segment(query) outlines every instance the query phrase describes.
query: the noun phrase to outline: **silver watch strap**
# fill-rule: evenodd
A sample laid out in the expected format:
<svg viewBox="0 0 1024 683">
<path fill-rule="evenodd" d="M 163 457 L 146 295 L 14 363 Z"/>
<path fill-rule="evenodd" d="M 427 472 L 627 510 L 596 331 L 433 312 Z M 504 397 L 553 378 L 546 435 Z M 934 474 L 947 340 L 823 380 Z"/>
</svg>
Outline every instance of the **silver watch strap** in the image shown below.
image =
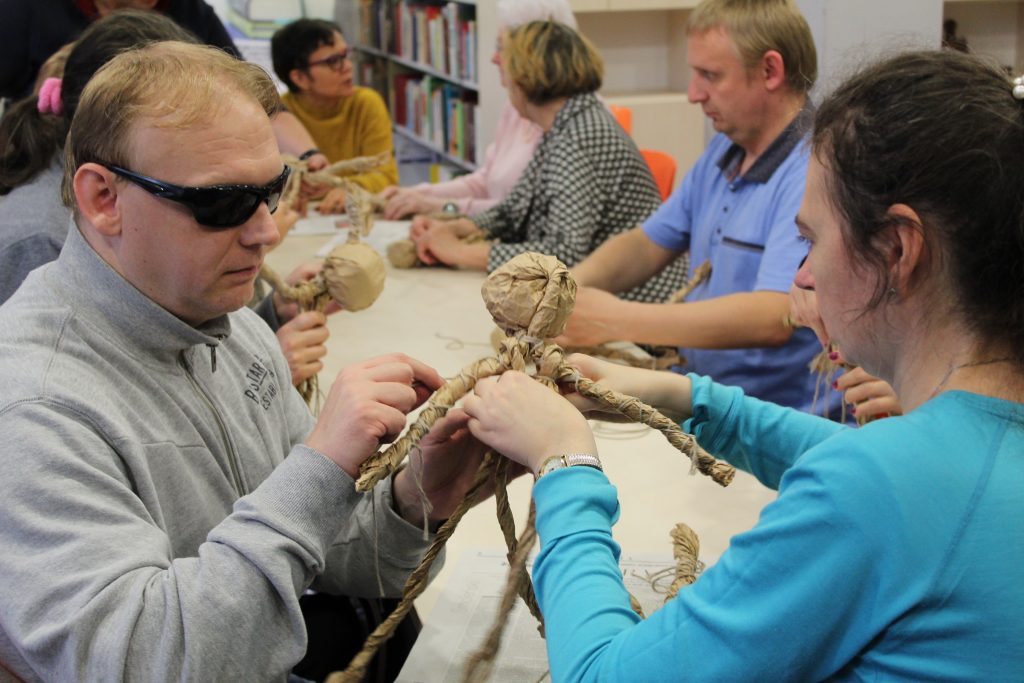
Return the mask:
<svg viewBox="0 0 1024 683">
<path fill-rule="evenodd" d="M 554 456 L 549 458 L 542 463 L 536 475 L 537 479 L 555 470 L 575 466 L 585 466 L 604 471 L 600 459 L 595 455 L 587 453 L 569 453 Z"/>
</svg>

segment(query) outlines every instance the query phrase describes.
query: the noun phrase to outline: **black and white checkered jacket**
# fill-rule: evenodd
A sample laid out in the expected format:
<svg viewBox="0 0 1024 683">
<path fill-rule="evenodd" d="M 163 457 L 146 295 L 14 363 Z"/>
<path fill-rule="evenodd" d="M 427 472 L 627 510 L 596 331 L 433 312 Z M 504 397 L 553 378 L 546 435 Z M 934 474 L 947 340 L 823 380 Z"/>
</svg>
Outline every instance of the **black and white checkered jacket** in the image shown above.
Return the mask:
<svg viewBox="0 0 1024 683">
<path fill-rule="evenodd" d="M 557 115 L 551 129 L 545 133 L 532 159 L 507 197 L 494 207 L 473 217 L 475 223 L 499 241 L 492 245 L 487 270 L 491 271 L 522 252 L 535 251 L 555 256 L 570 267 L 582 261 L 608 238 L 641 224 L 660 205 L 660 196 L 647 165 L 633 142 L 595 95 L 588 93 L 571 96 Z M 664 302 L 684 283 L 686 268 L 685 258 L 679 258 L 645 284 L 622 295 L 626 299 L 654 302 Z"/>
</svg>

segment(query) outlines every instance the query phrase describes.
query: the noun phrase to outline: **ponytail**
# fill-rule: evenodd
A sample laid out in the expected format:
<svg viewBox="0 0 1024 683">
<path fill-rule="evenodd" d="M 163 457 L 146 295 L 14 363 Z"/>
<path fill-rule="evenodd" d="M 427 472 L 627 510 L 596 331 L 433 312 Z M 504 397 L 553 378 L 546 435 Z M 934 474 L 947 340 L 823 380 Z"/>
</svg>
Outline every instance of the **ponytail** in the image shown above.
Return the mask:
<svg viewBox="0 0 1024 683">
<path fill-rule="evenodd" d="M 8 194 L 15 188 L 27 183 L 48 167 L 62 147 L 71 123 L 64 115 L 41 114 L 38 108 L 38 96 L 32 95 L 14 104 L 0 119 L 0 196 Z"/>
</svg>

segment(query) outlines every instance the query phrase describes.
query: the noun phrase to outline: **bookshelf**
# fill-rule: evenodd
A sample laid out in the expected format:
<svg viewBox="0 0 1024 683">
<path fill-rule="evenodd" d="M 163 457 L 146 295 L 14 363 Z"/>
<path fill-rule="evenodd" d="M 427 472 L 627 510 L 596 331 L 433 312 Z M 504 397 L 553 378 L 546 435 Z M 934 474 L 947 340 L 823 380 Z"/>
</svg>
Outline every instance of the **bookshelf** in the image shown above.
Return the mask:
<svg viewBox="0 0 1024 683">
<path fill-rule="evenodd" d="M 494 0 L 404 0 L 337 0 L 337 15 L 347 38 L 355 49 L 360 83 L 376 88 L 386 99 L 396 120 L 396 135 L 430 151 L 436 161 L 462 169 L 472 169 L 483 150 L 493 141 L 495 127 L 507 95 L 490 60 L 497 37 L 497 14 Z M 583 32 L 595 43 L 605 59 L 606 77 L 602 95 L 609 103 L 632 107 L 634 114 L 634 137 L 639 147 L 663 150 L 676 158 L 681 168 L 688 168 L 700 154 L 704 146 L 703 118 L 699 109 L 686 101 L 685 26 L 688 13 L 700 0 L 569 0 Z M 399 4 L 440 7 L 455 4 L 476 22 L 476 51 L 470 62 L 476 70 L 467 78 L 402 52 L 394 40 L 394 7 Z M 471 100 L 475 97 L 473 154 L 460 155 L 417 128 L 402 127 L 396 115 L 397 94 L 394 77 L 431 78 L 428 84 L 432 89 L 436 83 L 451 85 Z M 391 26 L 381 20 L 380 9 L 389 6 Z"/>
<path fill-rule="evenodd" d="M 496 38 L 495 3 L 470 0 L 347 0 L 338 2 L 337 15 L 355 55 L 358 82 L 376 89 L 384 96 L 391 112 L 396 136 L 412 143 L 429 153 L 431 161 L 463 170 L 473 170 L 486 147 L 493 139 L 495 126 L 505 96 L 490 60 Z"/>
</svg>

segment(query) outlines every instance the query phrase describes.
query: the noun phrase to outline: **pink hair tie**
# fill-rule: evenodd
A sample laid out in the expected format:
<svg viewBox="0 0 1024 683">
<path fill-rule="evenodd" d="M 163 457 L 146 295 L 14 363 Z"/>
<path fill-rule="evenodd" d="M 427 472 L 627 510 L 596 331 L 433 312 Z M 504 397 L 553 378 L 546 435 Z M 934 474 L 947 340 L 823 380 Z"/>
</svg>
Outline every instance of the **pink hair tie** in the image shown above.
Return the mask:
<svg viewBox="0 0 1024 683">
<path fill-rule="evenodd" d="M 45 80 L 39 92 L 37 102 L 37 108 L 40 113 L 58 116 L 62 115 L 64 110 L 63 103 L 61 97 L 62 78 L 49 77 Z"/>
</svg>

